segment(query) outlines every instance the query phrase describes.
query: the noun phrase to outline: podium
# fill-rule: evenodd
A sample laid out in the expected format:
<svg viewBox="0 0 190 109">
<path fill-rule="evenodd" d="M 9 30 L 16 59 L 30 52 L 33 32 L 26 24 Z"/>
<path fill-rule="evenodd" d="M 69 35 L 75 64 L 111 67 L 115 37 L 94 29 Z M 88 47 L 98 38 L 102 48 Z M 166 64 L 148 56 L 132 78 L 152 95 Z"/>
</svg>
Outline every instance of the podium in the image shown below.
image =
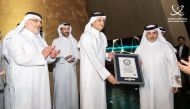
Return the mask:
<svg viewBox="0 0 190 109">
<path fill-rule="evenodd" d="M 139 86 L 129 85 L 125 84 L 113 85 L 108 82 L 106 82 L 106 88 L 107 104 L 107 109 L 140 109 L 139 90 Z M 114 73 L 114 69 L 113 62 L 106 62 L 106 67 L 113 75 Z"/>
</svg>

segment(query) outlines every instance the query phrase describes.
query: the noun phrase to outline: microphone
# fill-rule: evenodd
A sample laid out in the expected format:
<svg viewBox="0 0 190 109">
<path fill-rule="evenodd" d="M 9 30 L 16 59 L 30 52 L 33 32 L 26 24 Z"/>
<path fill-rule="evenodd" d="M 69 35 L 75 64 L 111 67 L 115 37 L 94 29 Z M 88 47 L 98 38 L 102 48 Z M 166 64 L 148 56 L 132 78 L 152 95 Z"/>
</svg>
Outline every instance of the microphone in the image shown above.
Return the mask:
<svg viewBox="0 0 190 109">
<path fill-rule="evenodd" d="M 133 39 L 140 40 L 137 36 L 133 36 Z"/>
</svg>

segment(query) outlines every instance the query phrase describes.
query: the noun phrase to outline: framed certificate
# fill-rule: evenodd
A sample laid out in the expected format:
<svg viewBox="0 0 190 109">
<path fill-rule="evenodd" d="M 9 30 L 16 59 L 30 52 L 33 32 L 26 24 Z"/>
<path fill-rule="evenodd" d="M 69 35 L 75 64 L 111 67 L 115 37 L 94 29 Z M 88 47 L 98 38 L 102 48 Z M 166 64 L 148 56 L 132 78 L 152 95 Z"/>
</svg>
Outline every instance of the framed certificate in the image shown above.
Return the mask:
<svg viewBox="0 0 190 109">
<path fill-rule="evenodd" d="M 142 85 L 143 87 L 144 83 L 143 76 L 141 70 L 139 62 L 139 58 L 137 54 L 115 54 L 114 59 L 114 63 L 115 77 L 121 85 L 122 84 L 127 84 L 138 85 Z"/>
</svg>

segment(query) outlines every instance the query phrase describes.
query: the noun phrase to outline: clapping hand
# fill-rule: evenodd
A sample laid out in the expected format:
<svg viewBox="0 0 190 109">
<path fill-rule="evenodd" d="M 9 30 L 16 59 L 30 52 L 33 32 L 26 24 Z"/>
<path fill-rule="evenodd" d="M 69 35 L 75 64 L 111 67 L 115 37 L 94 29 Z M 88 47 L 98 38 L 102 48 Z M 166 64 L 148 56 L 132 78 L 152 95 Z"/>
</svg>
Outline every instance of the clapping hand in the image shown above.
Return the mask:
<svg viewBox="0 0 190 109">
<path fill-rule="evenodd" d="M 44 48 L 42 52 L 43 56 L 46 58 L 49 56 L 52 51 L 52 47 L 51 46 L 47 46 L 49 47 Z"/>
<path fill-rule="evenodd" d="M 50 54 L 50 57 L 54 59 L 55 57 L 56 59 L 56 56 L 60 54 L 60 50 L 55 50 L 55 45 L 54 47 L 53 45 L 52 50 Z"/>
<path fill-rule="evenodd" d="M 65 60 L 67 60 L 71 58 L 72 56 L 73 55 L 69 55 L 65 57 Z"/>
<path fill-rule="evenodd" d="M 69 56 L 65 57 L 65 60 L 69 63 L 75 62 L 74 61 L 75 59 L 76 58 L 71 55 L 67 55 Z"/>
</svg>

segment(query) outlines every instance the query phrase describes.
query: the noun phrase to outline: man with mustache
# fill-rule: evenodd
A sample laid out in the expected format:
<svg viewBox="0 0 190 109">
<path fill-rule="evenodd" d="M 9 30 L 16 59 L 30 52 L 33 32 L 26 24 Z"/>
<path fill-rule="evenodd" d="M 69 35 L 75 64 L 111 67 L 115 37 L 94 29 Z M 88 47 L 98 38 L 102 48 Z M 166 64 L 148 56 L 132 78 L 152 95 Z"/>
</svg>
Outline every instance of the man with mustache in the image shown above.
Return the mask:
<svg viewBox="0 0 190 109">
<path fill-rule="evenodd" d="M 78 62 L 79 56 L 79 52 L 77 48 L 77 41 L 73 36 L 71 32 L 72 30 L 72 28 L 69 23 L 63 23 L 59 25 L 57 30 L 58 32 L 59 37 L 53 40 L 52 46 L 56 46 L 56 49 L 60 50 L 60 54 L 56 57 L 56 62 L 53 70 L 54 78 L 54 95 L 53 99 L 54 103 L 54 109 L 77 109 L 79 108 L 78 101 L 78 95 L 77 80 L 76 63 Z"/>
<path fill-rule="evenodd" d="M 47 63 L 54 60 L 54 59 L 59 53 L 60 52 L 55 50 L 55 47 L 49 46 L 47 44 L 44 39 L 41 38 L 40 33 L 40 29 L 42 25 L 42 17 L 39 13 L 33 12 L 27 12 L 25 16 L 18 26 L 15 29 L 8 33 L 8 34 L 5 38 L 3 44 L 5 44 L 4 50 L 3 48 L 4 55 L 8 62 L 8 66 L 9 70 L 6 75 L 6 82 L 7 84 L 5 90 L 6 94 L 5 97 L 6 109 L 51 109 L 50 91 L 49 80 L 48 68 Z"/>
</svg>

